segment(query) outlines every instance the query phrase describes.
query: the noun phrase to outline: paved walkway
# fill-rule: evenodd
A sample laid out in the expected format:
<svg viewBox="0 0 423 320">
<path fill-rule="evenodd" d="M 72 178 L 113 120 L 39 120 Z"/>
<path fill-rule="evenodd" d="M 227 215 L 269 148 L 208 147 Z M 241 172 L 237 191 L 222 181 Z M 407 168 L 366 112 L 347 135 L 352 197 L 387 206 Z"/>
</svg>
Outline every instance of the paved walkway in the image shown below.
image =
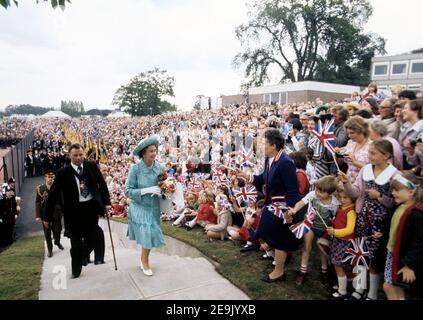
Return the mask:
<svg viewBox="0 0 423 320">
<path fill-rule="evenodd" d="M 139 266 L 140 252 L 135 243 L 127 240 L 125 236 L 127 225 L 111 222 L 113 239 L 115 248 L 118 270 L 114 271 L 114 266 L 109 233 L 105 232 L 106 246 L 105 265 L 90 264 L 82 270 L 81 276 L 75 280 L 70 278 L 71 273 L 69 248 L 70 248 L 69 238 L 64 238 L 62 242 L 66 249 L 61 251 L 55 246 L 52 258 L 45 258 L 41 281 L 40 300 L 62 299 L 67 300 L 85 299 L 108 300 L 112 299 L 121 300 L 209 300 L 245 300 L 250 298 L 215 271 L 214 266 L 195 249 L 177 240 L 166 237 L 167 246 L 160 250 L 153 250 L 150 256 L 150 263 L 154 274 L 151 278 L 144 275 Z M 101 221 L 103 230 L 107 230 L 105 222 Z M 60 284 L 64 285 L 62 290 Z"/>
<path fill-rule="evenodd" d="M 35 209 L 36 187 L 41 184 L 43 184 L 43 177 L 34 177 L 32 178 L 25 178 L 19 195 L 22 199 L 21 204 L 21 211 L 16 223 L 16 233 L 18 238 L 26 236 L 39 235 L 43 234 L 42 224 L 35 222 Z"/>
</svg>

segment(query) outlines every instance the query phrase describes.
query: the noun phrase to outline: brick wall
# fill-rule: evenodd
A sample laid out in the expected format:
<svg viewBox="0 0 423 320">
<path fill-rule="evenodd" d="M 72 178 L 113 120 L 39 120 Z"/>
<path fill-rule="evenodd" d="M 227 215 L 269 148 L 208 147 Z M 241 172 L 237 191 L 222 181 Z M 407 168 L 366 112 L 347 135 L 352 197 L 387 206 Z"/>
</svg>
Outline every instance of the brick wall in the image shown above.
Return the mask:
<svg viewBox="0 0 423 320">
<path fill-rule="evenodd" d="M 324 103 L 327 103 L 335 99 L 339 101 L 340 101 L 351 96 L 350 95 L 337 93 L 324 92 L 316 91 L 296 91 L 292 92 L 288 92 L 288 103 L 303 102 L 312 101 L 316 99 L 316 98 L 320 98 Z"/>
<path fill-rule="evenodd" d="M 225 106 L 229 105 L 230 104 L 241 104 L 245 102 L 245 97 L 242 95 L 232 95 L 228 96 L 222 96 L 222 105 Z M 249 98 L 249 102 L 252 103 L 262 103 L 263 101 L 263 95 L 261 94 L 257 94 L 259 95 L 250 95 Z"/>
</svg>

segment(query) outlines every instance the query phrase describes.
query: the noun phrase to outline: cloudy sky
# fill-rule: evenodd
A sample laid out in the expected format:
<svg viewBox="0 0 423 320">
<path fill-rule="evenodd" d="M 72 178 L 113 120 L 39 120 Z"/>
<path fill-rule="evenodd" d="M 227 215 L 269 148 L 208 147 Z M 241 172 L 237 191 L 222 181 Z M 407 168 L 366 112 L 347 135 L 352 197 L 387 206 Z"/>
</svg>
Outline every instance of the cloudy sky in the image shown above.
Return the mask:
<svg viewBox="0 0 423 320">
<path fill-rule="evenodd" d="M 232 59 L 241 48 L 234 34 L 235 27 L 246 21 L 247 13 L 246 0 L 73 0 L 65 11 L 53 10 L 48 3 L 35 4 L 36 0 L 20 0 L 19 8 L 12 7 L 7 10 L 0 8 L 0 108 L 13 104 L 28 104 L 59 108 L 61 100 L 81 100 L 87 108 L 112 108 L 113 95 L 118 88 L 136 74 L 157 67 L 167 70 L 169 74 L 175 77 L 175 97 L 171 101 L 177 104 L 180 109 L 190 109 L 198 93 L 217 98 L 221 94 L 236 94 L 243 79 L 242 70 L 233 70 Z M 365 29 L 377 33 L 387 39 L 387 54 L 397 54 L 423 47 L 423 33 L 420 24 L 423 1 L 417 0 L 388 1 L 384 0 L 370 0 L 375 9 L 374 15 Z M 399 10 L 399 2 L 404 10 Z"/>
</svg>

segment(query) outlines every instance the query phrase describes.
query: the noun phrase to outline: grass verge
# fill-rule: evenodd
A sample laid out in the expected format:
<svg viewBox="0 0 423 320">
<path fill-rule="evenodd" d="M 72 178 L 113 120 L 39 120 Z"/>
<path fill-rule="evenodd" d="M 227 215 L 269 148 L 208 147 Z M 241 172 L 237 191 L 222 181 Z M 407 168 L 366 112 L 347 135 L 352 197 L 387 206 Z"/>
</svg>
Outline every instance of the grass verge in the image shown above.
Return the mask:
<svg viewBox="0 0 423 320">
<path fill-rule="evenodd" d="M 36 236 L 19 239 L 12 245 L 0 253 L 0 300 L 38 300 L 38 294 L 40 287 L 40 282 L 42 267 L 44 256 L 44 236 Z"/>
</svg>

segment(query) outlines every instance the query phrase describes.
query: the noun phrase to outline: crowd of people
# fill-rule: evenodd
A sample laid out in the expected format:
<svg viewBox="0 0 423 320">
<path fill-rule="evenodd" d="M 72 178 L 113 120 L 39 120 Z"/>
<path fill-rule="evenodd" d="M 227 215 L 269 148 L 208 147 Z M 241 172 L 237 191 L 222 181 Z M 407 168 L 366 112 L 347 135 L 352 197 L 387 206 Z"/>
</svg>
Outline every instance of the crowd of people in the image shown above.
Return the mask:
<svg viewBox="0 0 423 320">
<path fill-rule="evenodd" d="M 28 134 L 32 127 L 32 123 L 24 119 L 10 118 L 6 118 L 4 119 L 0 119 L 0 149 L 4 149 L 11 146 L 16 144 L 23 138 Z"/>
<path fill-rule="evenodd" d="M 263 258 L 274 260 L 275 270 L 261 279 L 267 282 L 285 281 L 284 267 L 286 258 L 302 247 L 296 282 L 300 287 L 308 278 L 310 253 L 316 239 L 321 261 L 321 280 L 328 285 L 333 299 L 361 299 L 376 300 L 382 284 L 388 299 L 404 299 L 406 292 L 421 292 L 423 264 L 423 214 L 421 193 L 423 154 L 423 94 L 394 87 L 391 95 L 383 94 L 371 83 L 363 97 L 354 92 L 349 100 L 324 103 L 319 99 L 309 102 L 279 105 L 251 104 L 233 105 L 218 109 L 183 112 L 137 118 L 109 119 L 35 120 L 24 126 L 36 128 L 33 149 L 28 152 L 27 176 L 49 169 L 55 170 L 67 163 L 66 150 L 73 143 L 83 144 L 86 158 L 97 161 L 108 188 L 115 216 L 128 216 L 127 180 L 130 169 L 139 159 L 132 154 L 139 140 L 152 135 L 160 136 L 157 155 L 167 174 L 175 179 L 176 189 L 171 196 L 173 207 L 162 211 L 162 220 L 172 220 L 174 227 L 202 228 L 210 239 L 243 241 L 242 252 L 257 249 L 263 250 Z M 347 289 L 348 280 L 356 273 L 355 267 L 363 267 L 369 281 L 368 285 Z M 363 254 L 363 258 L 348 257 L 352 244 L 356 254 Z M 336 274 L 335 283 L 330 283 L 328 275 L 333 269 Z M 239 194 L 250 190 L 251 196 Z"/>
</svg>

